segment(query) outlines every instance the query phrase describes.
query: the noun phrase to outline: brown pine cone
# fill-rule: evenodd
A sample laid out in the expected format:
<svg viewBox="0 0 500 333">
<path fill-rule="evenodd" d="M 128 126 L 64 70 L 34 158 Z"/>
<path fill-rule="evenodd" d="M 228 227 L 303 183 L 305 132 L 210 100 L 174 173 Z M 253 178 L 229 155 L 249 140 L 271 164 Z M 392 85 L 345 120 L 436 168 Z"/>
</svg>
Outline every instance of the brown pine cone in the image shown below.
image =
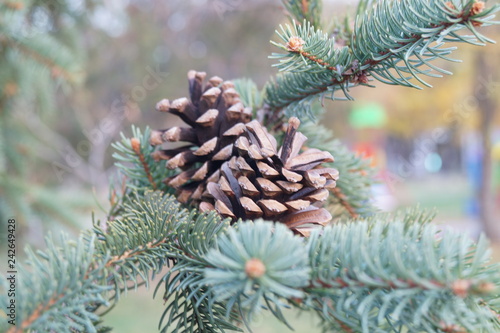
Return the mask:
<svg viewBox="0 0 500 333">
<path fill-rule="evenodd" d="M 168 112 L 181 118 L 189 126 L 185 127 L 173 127 L 162 130 L 151 131 L 150 145 L 160 145 L 166 142 L 174 142 L 183 141 L 189 144 L 175 149 L 158 150 L 152 155 L 156 161 L 167 160 L 166 166 L 170 169 L 180 168 L 182 172 L 172 177 L 165 179 L 164 182 L 178 190 L 177 195 L 180 202 L 198 201 L 205 191 L 207 181 L 218 179 L 218 172 L 223 163 L 238 153 L 233 145 L 237 137 L 244 132 L 246 123 L 252 119 L 251 108 L 245 108 L 241 102 L 232 82 L 226 81 L 216 76 L 211 78 L 204 85 L 205 72 L 188 71 L 190 99 L 180 98 L 171 102 L 165 98 L 157 104 L 156 109 L 161 112 Z"/>
<path fill-rule="evenodd" d="M 296 117 L 289 119 L 289 124 L 281 149 L 277 150 L 276 141 L 258 121 L 254 120 L 245 125 L 244 130 L 234 144 L 238 152 L 238 156 L 234 156 L 228 161 L 222 164 L 220 176 L 211 178 L 207 186 L 208 195 L 203 195 L 199 210 L 206 211 L 215 209 L 221 216 L 233 218 L 233 222 L 239 218 L 246 219 L 263 218 L 267 220 L 282 222 L 296 233 L 307 236 L 314 225 L 324 225 L 332 219 L 329 212 L 320 206 L 328 197 L 330 189 L 335 187 L 339 172 L 332 168 L 322 168 L 321 163 L 334 161 L 330 153 L 314 149 L 307 149 L 300 154 L 301 147 L 307 139 L 302 133 L 297 132 L 300 122 Z"/>
</svg>

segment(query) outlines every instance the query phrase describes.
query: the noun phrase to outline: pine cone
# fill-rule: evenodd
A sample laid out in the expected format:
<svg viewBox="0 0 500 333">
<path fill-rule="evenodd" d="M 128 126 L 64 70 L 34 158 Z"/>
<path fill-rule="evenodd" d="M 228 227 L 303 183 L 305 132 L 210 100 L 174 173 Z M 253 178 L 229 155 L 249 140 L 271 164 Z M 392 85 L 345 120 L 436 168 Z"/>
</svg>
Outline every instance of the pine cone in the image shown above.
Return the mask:
<svg viewBox="0 0 500 333">
<path fill-rule="evenodd" d="M 289 124 L 281 149 L 277 150 L 276 141 L 258 121 L 254 120 L 245 125 L 245 129 L 234 144 L 239 154 L 221 165 L 221 172 L 217 180 L 212 179 L 208 182 L 207 189 L 209 196 L 203 196 L 200 206 L 201 211 L 215 210 L 224 217 L 247 219 L 263 218 L 267 220 L 282 222 L 296 233 L 307 236 L 314 225 L 324 225 L 333 218 L 327 210 L 319 207 L 328 197 L 330 189 L 335 187 L 339 172 L 332 168 L 322 168 L 321 163 L 334 161 L 330 153 L 314 149 L 307 149 L 303 153 L 299 153 L 307 138 L 301 133 L 297 131 L 300 121 L 294 117 L 289 120 Z"/>
<path fill-rule="evenodd" d="M 175 142 L 182 141 L 190 143 L 177 149 L 158 150 L 152 155 L 156 161 L 167 160 L 166 166 L 170 169 L 180 168 L 182 172 L 163 181 L 167 184 L 177 189 L 178 200 L 183 203 L 200 200 L 202 195 L 205 191 L 207 181 L 218 179 L 218 171 L 223 163 L 228 160 L 237 153 L 234 144 L 235 140 L 245 129 L 245 124 L 251 120 L 251 108 L 245 108 L 241 102 L 232 82 L 226 81 L 216 76 L 209 79 L 208 83 L 204 84 L 205 72 L 188 71 L 190 99 L 180 98 L 170 102 L 166 99 L 159 102 L 156 107 L 158 111 L 171 113 L 181 118 L 190 127 L 173 127 L 163 130 L 152 131 L 150 145 L 159 145 L 165 142 Z"/>
</svg>

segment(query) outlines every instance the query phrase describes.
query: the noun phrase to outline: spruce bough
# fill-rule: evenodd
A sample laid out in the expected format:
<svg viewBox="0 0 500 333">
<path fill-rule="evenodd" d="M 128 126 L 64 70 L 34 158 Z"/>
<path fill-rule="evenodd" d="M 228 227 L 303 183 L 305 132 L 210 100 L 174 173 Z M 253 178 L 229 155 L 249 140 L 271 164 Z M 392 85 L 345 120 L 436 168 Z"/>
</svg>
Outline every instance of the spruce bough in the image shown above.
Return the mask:
<svg viewBox="0 0 500 333">
<path fill-rule="evenodd" d="M 212 126 L 211 138 L 200 138 L 195 130 L 143 131 L 133 127 L 133 138 L 124 138 L 115 144 L 117 165 L 126 178 L 125 185 L 111 191 L 111 207 L 106 222 L 94 222 L 93 230 L 83 231 L 78 241 L 47 239 L 47 250 L 37 253 L 27 250 L 28 262 L 19 267 L 16 322 L 14 326 L 0 316 L 0 327 L 7 332 L 106 332 L 112 329 L 101 325 L 101 316 L 111 309 L 124 293 L 150 283 L 152 278 L 169 268 L 156 288 L 155 295 L 162 295 L 167 304 L 159 325 L 160 332 L 220 332 L 243 329 L 258 311 L 267 310 L 288 326 L 283 309 L 289 307 L 317 313 L 325 332 L 500 332 L 500 265 L 491 264 L 487 240 L 483 238 L 476 242 L 461 234 L 441 230 L 429 223 L 434 215 L 415 209 L 405 213 L 387 214 L 377 213 L 367 202 L 371 182 L 369 166 L 346 149 L 323 128 L 304 116 L 319 117 L 314 104 L 314 98 L 331 97 L 339 90 L 349 98 L 348 89 L 360 85 L 369 85 L 372 78 L 390 84 L 416 87 L 415 81 L 426 84 L 420 76 L 446 72 L 432 63 L 437 58 L 447 59 L 453 48 L 443 48 L 445 42 L 485 43 L 491 41 L 477 31 L 480 26 L 492 24 L 492 13 L 498 10 L 498 5 L 487 9 L 482 1 L 361 0 L 353 30 L 348 23 L 334 27 L 336 38 L 321 27 L 321 2 L 315 1 L 283 1 L 292 21 L 278 33 L 283 54 L 273 54 L 282 73 L 267 84 L 261 93 L 251 80 L 239 80 L 230 84 L 214 79 L 206 98 L 197 84 L 191 84 L 191 95 L 201 102 L 189 110 L 190 101 L 182 101 L 183 108 L 161 105 L 178 115 L 193 128 Z M 329 196 L 315 196 L 331 216 L 332 222 L 326 226 L 312 228 L 305 238 L 300 236 L 278 218 L 268 221 L 258 219 L 242 221 L 232 209 L 245 209 L 245 213 L 266 209 L 266 216 L 279 216 L 281 206 L 269 201 L 268 196 L 279 196 L 282 191 L 307 189 L 309 194 L 328 183 Z M 287 116 L 300 116 L 312 155 L 326 152 L 336 160 L 308 157 L 288 165 L 273 156 L 296 156 L 302 144 L 294 144 L 296 138 L 282 131 Z M 195 139 L 199 145 L 168 153 L 149 143 L 169 141 L 169 136 L 181 141 Z M 250 115 L 267 126 L 264 136 L 252 131 L 248 121 L 230 123 L 231 119 L 245 119 Z M 199 156 L 208 161 L 225 149 L 223 159 L 209 163 L 221 169 L 207 169 L 207 175 L 220 174 L 213 179 L 205 178 Z M 182 172 L 197 172 L 199 192 L 183 184 Z M 251 206 L 250 200 L 256 191 L 266 191 L 266 202 Z M 195 209 L 186 202 L 194 196 L 196 202 L 208 202 L 215 209 Z M 298 201 L 288 204 L 287 210 L 304 209 Z M 338 180 L 328 179 L 333 167 L 340 172 Z M 217 98 L 223 91 L 231 102 L 226 105 Z M 215 127 L 219 114 L 227 115 L 221 126 Z M 3 291 L 0 303 L 5 310 L 8 300 Z M 171 168 L 158 161 L 158 155 L 166 159 Z M 0 288 L 7 290 L 6 280 L 2 278 Z M 273 151 L 281 145 L 290 152 Z M 460 35 L 466 29 L 472 35 Z M 237 136 L 245 132 L 246 139 Z"/>
</svg>

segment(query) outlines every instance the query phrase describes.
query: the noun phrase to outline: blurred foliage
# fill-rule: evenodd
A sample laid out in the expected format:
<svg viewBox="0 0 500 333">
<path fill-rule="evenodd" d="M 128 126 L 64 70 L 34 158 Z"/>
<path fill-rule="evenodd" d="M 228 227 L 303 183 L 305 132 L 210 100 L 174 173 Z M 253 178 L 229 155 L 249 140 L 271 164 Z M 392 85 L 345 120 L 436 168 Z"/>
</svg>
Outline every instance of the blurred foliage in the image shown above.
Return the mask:
<svg viewBox="0 0 500 333">
<path fill-rule="evenodd" d="M 0 3 L 0 191 L 0 224 L 6 223 L 8 218 L 16 218 L 18 236 L 27 231 L 38 232 L 44 223 L 57 221 L 69 226 L 77 227 L 75 211 L 89 206 L 91 201 L 86 196 L 71 190 L 69 186 L 63 182 L 57 166 L 61 159 L 69 156 L 61 152 L 64 143 L 52 128 L 57 127 L 61 115 L 57 113 L 59 101 L 63 104 L 68 102 L 65 96 L 82 81 L 84 76 L 81 69 L 84 58 L 82 46 L 78 37 L 78 28 L 83 22 L 81 17 L 82 8 L 73 6 L 63 1 L 31 1 L 13 0 Z M 37 234 L 35 241 L 40 238 Z"/>
</svg>

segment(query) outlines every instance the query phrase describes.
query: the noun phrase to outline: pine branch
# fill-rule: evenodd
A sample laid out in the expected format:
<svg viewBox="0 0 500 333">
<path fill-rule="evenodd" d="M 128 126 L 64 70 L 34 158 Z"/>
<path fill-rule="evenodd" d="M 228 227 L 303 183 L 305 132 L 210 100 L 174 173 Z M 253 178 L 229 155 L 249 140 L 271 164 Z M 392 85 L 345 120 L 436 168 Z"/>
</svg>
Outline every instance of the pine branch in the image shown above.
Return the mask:
<svg viewBox="0 0 500 333">
<path fill-rule="evenodd" d="M 445 48 L 441 47 L 447 42 L 461 42 L 481 46 L 488 42 L 494 42 L 478 32 L 475 28 L 498 23 L 493 21 L 493 14 L 500 9 L 498 4 L 486 10 L 483 1 L 471 0 L 464 2 L 453 2 L 433 1 L 429 3 L 416 0 L 392 1 L 379 1 L 364 17 L 359 17 L 355 25 L 352 46 L 353 53 L 360 63 L 360 70 L 365 70 L 381 82 L 411 87 L 421 88 L 408 80 L 412 77 L 422 84 L 431 87 L 419 75 L 442 77 L 434 72 L 445 74 L 451 73 L 434 65 L 432 62 L 437 59 L 454 60 L 447 57 L 455 48 Z M 459 35 L 461 30 L 467 30 L 473 35 Z"/>
<path fill-rule="evenodd" d="M 51 140 L 43 142 L 48 132 L 51 139 L 55 138 L 52 130 L 46 132 L 46 128 L 32 127 L 37 121 L 35 114 L 53 115 L 56 110 L 56 88 L 78 82 L 81 77 L 79 53 L 82 50 L 75 47 L 79 40 L 67 32 L 74 30 L 68 27 L 70 13 L 61 4 L 45 3 L 41 1 L 1 1 L 0 6 L 0 119 L 0 188 L 0 218 L 5 221 L 7 217 L 15 215 L 20 227 L 24 231 L 28 221 L 32 224 L 62 222 L 65 226 L 76 227 L 78 220 L 74 218 L 76 213 L 88 204 L 88 198 L 80 192 L 77 203 L 66 192 L 64 197 L 60 195 L 60 191 L 38 184 L 42 178 L 46 184 L 54 174 L 61 180 L 61 174 L 71 169 L 71 173 L 81 176 L 84 168 L 85 182 L 89 179 L 88 175 L 90 168 L 85 169 L 85 162 L 73 168 L 60 168 L 51 151 L 47 152 L 49 146 L 54 151 L 64 151 L 65 158 L 71 155 L 61 140 Z M 70 37 L 72 45 L 68 45 L 64 37 Z M 61 26 L 56 26 L 56 21 L 61 22 Z M 59 34 L 63 29 L 65 36 Z M 40 174 L 46 175 L 40 178 Z"/>
<path fill-rule="evenodd" d="M 11 333 L 22 332 L 26 330 L 64 332 L 74 329 L 81 331 L 95 332 L 93 323 L 99 318 L 93 312 L 92 308 L 107 305 L 107 301 L 103 296 L 110 288 L 94 282 L 102 277 L 103 269 L 103 262 L 94 261 L 93 241 L 85 242 L 81 239 L 76 243 L 64 237 L 61 238 L 61 248 L 57 247 L 52 238 L 48 236 L 47 241 L 48 251 L 36 254 L 29 250 L 27 251 L 29 268 L 23 265 L 18 265 L 16 315 L 16 325 L 11 327 L 7 332 Z"/>
<path fill-rule="evenodd" d="M 143 191 L 149 189 L 158 189 L 169 192 L 169 188 L 162 181 L 167 177 L 172 176 L 173 172 L 154 160 L 151 155 L 158 147 L 149 145 L 150 129 L 146 128 L 143 135 L 140 129 L 132 126 L 132 138 L 130 139 L 121 134 L 122 140 L 111 145 L 118 151 L 113 154 L 113 156 L 117 162 L 116 165 L 121 172 L 128 178 L 128 187 L 134 190 Z"/>
<path fill-rule="evenodd" d="M 442 332 L 447 327 L 455 327 L 465 332 L 493 332 L 500 329 L 500 322 L 497 315 L 499 309 L 492 302 L 498 295 L 499 280 L 498 265 L 488 265 L 489 255 L 485 240 L 481 239 L 478 244 L 473 244 L 466 235 L 439 231 L 436 226 L 382 221 L 378 220 L 369 224 L 363 222 L 326 228 L 321 235 L 317 233 L 309 239 L 309 247 L 313 270 L 308 298 L 305 302 L 314 308 L 323 319 L 324 329 L 338 327 L 338 320 L 356 332 L 400 332 L 405 329 L 414 332 Z"/>
<path fill-rule="evenodd" d="M 292 26 L 281 27 L 281 32 L 276 31 L 283 43 L 271 42 L 286 51 L 286 54 L 273 53 L 270 58 L 279 59 L 279 63 L 274 66 L 285 72 L 266 84 L 265 89 L 265 101 L 272 109 L 277 110 L 285 109 L 285 113 L 289 116 L 293 115 L 300 116 L 306 115 L 313 117 L 311 105 L 315 98 L 319 96 L 325 96 L 333 100 L 336 91 L 342 90 L 344 96 L 338 99 L 349 98 L 348 89 L 358 83 L 368 83 L 363 80 L 359 82 L 359 74 L 347 70 L 357 65 L 348 46 L 337 46 L 334 38 L 330 38 L 326 33 L 316 29 L 308 22 L 304 21 L 301 26 L 294 22 Z"/>
<path fill-rule="evenodd" d="M 145 173 L 153 190 L 157 189 L 156 183 L 154 181 L 150 171 L 149 165 L 148 165 L 144 156 L 141 151 L 141 143 L 139 139 L 135 137 L 131 139 L 130 140 L 131 148 L 136 154 L 137 155 Z"/>
<path fill-rule="evenodd" d="M 352 218 L 356 218 L 359 216 L 358 215 L 353 207 L 352 207 L 347 198 L 340 188 L 337 187 L 332 190 L 333 194 L 336 198 L 341 206 L 343 206 Z"/>
<path fill-rule="evenodd" d="M 43 54 L 35 49 L 31 48 L 32 47 L 32 43 L 26 45 L 22 43 L 24 41 L 16 40 L 5 40 L 6 44 L 10 47 L 19 51 L 27 57 L 31 58 L 40 64 L 47 67 L 53 77 L 60 77 L 71 83 L 78 81 L 78 78 L 74 70 L 68 69 L 65 68 L 65 65 L 60 65 L 57 61 L 50 57 Z M 46 48 L 46 45 L 41 46 Z"/>
<path fill-rule="evenodd" d="M 288 12 L 291 18 L 301 22 L 305 20 L 312 23 L 315 27 L 320 27 L 321 25 L 322 1 L 318 0 L 282 0 L 283 5 Z"/>
<path fill-rule="evenodd" d="M 96 312 L 102 307 L 108 307 L 110 302 L 115 303 L 120 299 L 120 295 L 130 289 L 137 289 L 143 282 L 148 287 L 150 279 L 160 272 L 164 266 L 182 259 L 193 260 L 202 246 L 194 241 L 193 235 L 206 235 L 207 245 L 213 242 L 215 234 L 227 226 L 216 214 L 197 214 L 181 208 L 180 204 L 173 198 L 160 192 L 147 192 L 143 197 L 136 194 L 125 208 L 121 218 L 108 222 L 103 229 L 95 224 L 93 232 L 86 232 L 77 243 L 62 237 L 60 249 L 50 238 L 46 241 L 49 248 L 45 253 L 27 252 L 31 270 L 20 266 L 17 278 L 19 282 L 18 287 L 16 326 L 10 328 L 9 333 L 29 331 L 44 331 L 67 332 L 72 331 L 98 332 L 99 316 Z M 6 303 L 3 294 L 0 303 Z M 204 311 L 203 316 L 210 318 L 208 313 Z"/>
<path fill-rule="evenodd" d="M 47 68 L 53 78 L 61 78 L 70 83 L 75 83 L 80 82 L 82 75 L 79 64 L 75 59 L 75 53 L 57 37 L 50 34 L 48 28 L 49 24 L 55 24 L 56 18 L 50 17 L 55 20 L 50 22 L 45 26 L 36 26 L 36 20 L 31 20 L 29 17 L 34 9 L 41 9 L 46 4 L 38 4 L 23 4 L 18 8 L 14 8 L 6 4 L 1 4 L 2 10 L 2 19 L 0 23 L 0 31 L 2 34 L 1 43 L 3 48 L 9 52 L 18 53 L 18 57 L 13 57 L 8 61 L 16 63 L 21 63 L 25 66 L 28 59 L 37 63 L 38 67 Z M 67 8 L 60 8 L 56 10 L 54 6 L 51 8 L 55 15 L 71 15 Z"/>
<path fill-rule="evenodd" d="M 321 31 L 305 20 L 301 26 L 294 21 L 292 26 L 287 25 L 286 27 L 280 26 L 282 32 L 276 32 L 281 39 L 285 44 L 270 42 L 274 45 L 289 53 L 282 54 L 274 52 L 270 58 L 275 59 L 279 59 L 279 63 L 272 66 L 277 67 L 282 71 L 295 72 L 321 73 L 326 71 L 334 72 L 334 80 L 338 81 L 343 80 L 341 70 L 336 66 L 344 66 L 352 62 L 353 58 L 347 46 L 341 47 L 337 46 L 335 38 L 329 38 L 328 34 Z"/>
<path fill-rule="evenodd" d="M 235 307 L 242 309 L 241 314 L 253 313 L 264 305 L 280 320 L 286 321 L 279 309 L 287 303 L 308 310 L 315 310 L 322 319 L 325 332 L 340 329 L 347 332 L 443 332 L 452 327 L 468 332 L 493 332 L 500 329 L 500 321 L 498 317 L 498 289 L 500 282 L 497 265 L 488 265 L 489 255 L 484 238 L 476 245 L 463 234 L 439 231 L 437 227 L 427 224 L 428 217 L 421 214 L 411 214 L 404 216 L 380 216 L 385 219 L 373 218 L 369 223 L 361 220 L 354 223 L 334 225 L 317 231 L 304 243 L 293 244 L 293 254 L 277 254 L 280 250 L 291 249 L 283 244 L 293 243 L 291 232 L 280 226 L 266 223 L 258 222 L 254 223 L 244 222 L 235 229 L 229 228 L 226 236 L 220 236 L 214 250 L 206 253 L 207 266 L 203 282 L 214 291 L 214 300 L 225 303 L 228 309 Z M 305 248 L 308 252 L 311 271 L 308 286 L 294 290 L 293 295 L 288 293 L 288 283 L 299 283 L 295 288 L 305 283 L 297 274 L 279 273 L 274 270 L 300 269 L 304 267 L 296 262 Z M 283 300 L 271 295 L 287 295 Z"/>
<path fill-rule="evenodd" d="M 275 114 L 282 112 L 283 110 L 286 116 L 295 116 L 302 118 L 305 116 L 314 119 L 315 117 L 311 106 L 314 102 L 323 97 L 333 100 L 344 100 L 346 97 L 336 97 L 335 93 L 343 88 L 348 89 L 342 85 L 339 86 L 337 81 L 333 78 L 331 73 L 308 73 L 307 71 L 298 73 L 293 72 L 280 74 L 265 84 L 265 103 L 269 105 L 271 112 Z"/>
<path fill-rule="evenodd" d="M 214 246 L 216 238 L 228 228 L 230 220 L 222 221 L 216 212 L 206 215 L 201 215 L 191 223 L 185 223 L 178 228 L 176 238 L 177 255 L 175 259 L 175 264 L 167 274 L 162 279 L 164 287 L 164 301 L 169 302 L 161 318 L 159 326 L 161 332 L 183 333 L 188 332 L 202 333 L 207 332 L 222 332 L 226 330 L 241 331 L 235 324 L 241 321 L 237 313 L 227 308 L 224 303 L 213 301 L 212 292 L 203 285 L 203 271 L 208 264 L 204 256 Z M 155 295 L 162 284 L 160 283 L 155 291 Z"/>
<path fill-rule="evenodd" d="M 335 99 L 335 91 L 342 91 L 344 98 L 350 99 L 349 89 L 354 86 L 368 84 L 370 76 L 384 83 L 421 88 L 409 80 L 413 77 L 423 85 L 430 86 L 419 76 L 423 75 L 438 77 L 449 72 L 434 65 L 433 60 L 440 59 L 455 61 L 447 56 L 456 48 L 443 48 L 444 42 L 462 42 L 477 45 L 492 41 L 478 32 L 476 28 L 498 23 L 493 21 L 493 13 L 499 10 L 498 4 L 486 10 L 482 1 L 469 0 L 463 4 L 451 3 L 447 4 L 441 1 L 423 2 L 419 0 L 383 0 L 375 3 L 368 1 L 361 2 L 359 8 L 370 8 L 358 16 L 349 45 L 336 44 L 335 38 L 329 36 L 305 21 L 300 27 L 294 22 L 292 26 L 281 27 L 281 32 L 277 32 L 282 43 L 271 42 L 287 52 L 283 54 L 273 54 L 271 58 L 279 59 L 278 68 L 284 72 L 266 85 L 265 101 L 275 113 L 284 109 L 287 115 L 311 115 L 311 104 L 314 99 L 320 97 Z M 468 36 L 458 34 L 463 30 L 467 30 L 473 34 Z"/>
<path fill-rule="evenodd" d="M 96 257 L 105 262 L 105 267 L 110 269 L 105 281 L 114 286 L 114 300 L 118 301 L 122 291 L 139 286 L 139 277 L 148 287 L 150 275 L 155 275 L 176 256 L 176 248 L 174 244 L 175 236 L 179 227 L 183 224 L 189 223 L 194 218 L 194 213 L 182 208 L 180 204 L 172 197 L 158 192 L 147 191 L 143 196 L 135 192 L 130 198 L 129 202 L 124 204 L 122 217 L 109 221 L 102 227 L 94 225 L 93 234 L 98 235 L 95 244 Z"/>
<path fill-rule="evenodd" d="M 186 332 L 220 332 L 238 329 L 234 324 L 242 320 L 246 321 L 264 306 L 280 320 L 287 323 L 281 308 L 287 304 L 318 312 L 326 329 L 339 328 L 356 332 L 399 332 L 405 327 L 411 331 L 440 332 L 450 327 L 458 327 L 470 332 L 490 332 L 500 329 L 498 291 L 500 284 L 497 266 L 488 265 L 487 243 L 483 240 L 474 245 L 465 235 L 441 232 L 429 223 L 429 215 L 415 212 L 400 216 L 382 215 L 354 223 L 334 225 L 316 232 L 307 240 L 295 236 L 284 225 L 261 222 L 242 222 L 231 228 L 213 212 L 209 214 L 199 214 L 185 210 L 171 196 L 156 192 L 147 192 L 144 197 L 138 194 L 127 205 L 121 218 L 108 222 L 105 228 L 95 227 L 77 243 L 63 239 L 61 249 L 48 239 L 49 250 L 37 255 L 29 253 L 32 270 L 20 269 L 17 323 L 9 332 L 38 331 L 74 331 L 97 332 L 99 320 L 97 310 L 119 300 L 122 293 L 146 283 L 166 265 L 174 264 L 162 281 L 165 288 L 165 299 L 170 301 L 160 323 L 161 331 Z"/>
<path fill-rule="evenodd" d="M 148 190 L 161 190 L 166 193 L 172 193 L 175 191 L 166 185 L 163 180 L 175 174 L 175 170 L 170 170 L 154 160 L 151 154 L 159 148 L 149 144 L 150 133 L 150 129 L 146 128 L 143 135 L 140 129 L 132 126 L 132 138 L 128 138 L 121 134 L 121 141 L 113 143 L 112 147 L 118 151 L 113 154 L 114 159 L 118 162 L 114 163 L 124 178 L 120 184 L 117 184 L 120 190 L 112 187 L 110 191 L 110 198 L 111 208 L 109 212 L 108 219 L 113 219 L 121 214 L 122 209 L 128 201 L 133 193 L 137 192 L 142 193 Z"/>
</svg>

